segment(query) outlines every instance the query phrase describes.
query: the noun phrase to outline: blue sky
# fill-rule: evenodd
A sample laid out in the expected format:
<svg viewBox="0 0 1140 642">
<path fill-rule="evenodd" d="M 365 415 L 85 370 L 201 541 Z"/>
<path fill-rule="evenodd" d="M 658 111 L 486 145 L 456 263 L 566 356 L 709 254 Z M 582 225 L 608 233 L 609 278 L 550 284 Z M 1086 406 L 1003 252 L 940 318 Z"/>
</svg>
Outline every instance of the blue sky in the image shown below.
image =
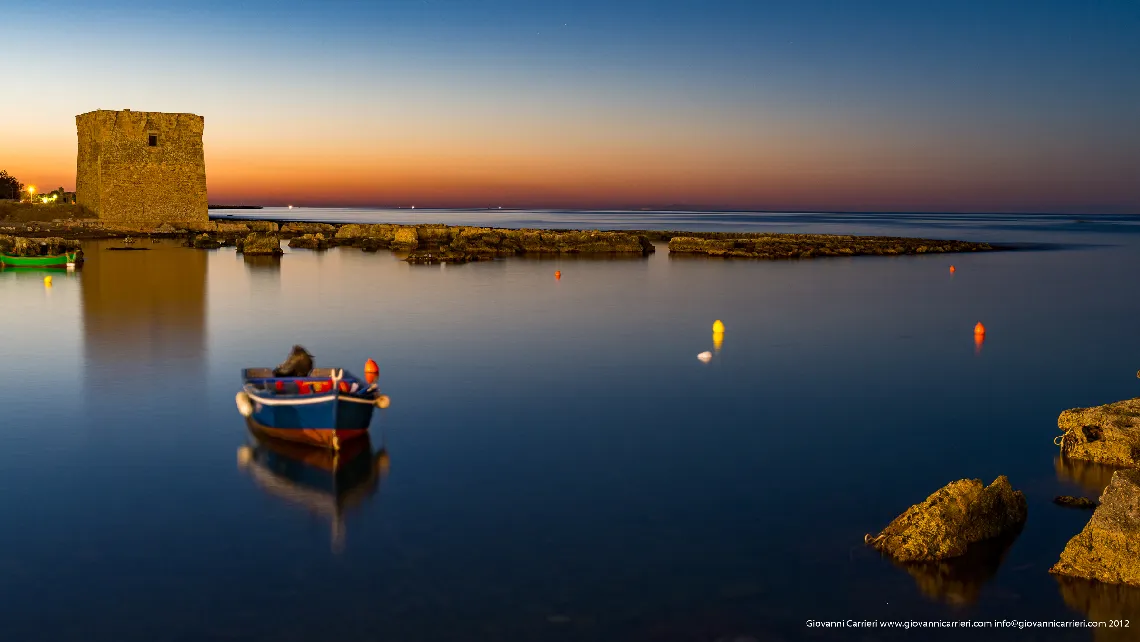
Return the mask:
<svg viewBox="0 0 1140 642">
<path fill-rule="evenodd" d="M 420 0 L 384 2 L 8 3 L 0 54 L 35 80 L 59 79 L 60 86 L 0 93 L 0 165 L 30 182 L 74 182 L 74 115 L 97 108 L 192 112 L 206 116 L 208 181 L 212 195 L 272 202 L 387 205 L 414 201 L 442 206 L 491 203 L 522 206 L 646 206 L 676 203 L 751 209 L 853 209 L 1140 212 L 1140 2 L 780 2 Z"/>
</svg>

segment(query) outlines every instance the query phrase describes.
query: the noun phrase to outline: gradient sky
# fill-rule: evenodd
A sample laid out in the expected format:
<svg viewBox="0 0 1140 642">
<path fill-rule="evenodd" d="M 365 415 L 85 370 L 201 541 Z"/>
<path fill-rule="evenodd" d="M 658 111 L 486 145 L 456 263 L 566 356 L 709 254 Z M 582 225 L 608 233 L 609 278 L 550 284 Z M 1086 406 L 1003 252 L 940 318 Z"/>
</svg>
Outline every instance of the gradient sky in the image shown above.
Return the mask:
<svg viewBox="0 0 1140 642">
<path fill-rule="evenodd" d="M 1140 1 L 1105 2 L 968 0 L 942 1 L 402 0 L 371 2 L 180 2 L 2 2 L 0 6 L 0 57 L 17 83 L 0 88 L 0 167 L 42 189 L 75 186 L 75 115 L 96 109 L 190 112 L 204 116 L 208 190 L 212 203 L 630 208 L 676 205 L 728 209 L 1140 213 Z"/>
</svg>

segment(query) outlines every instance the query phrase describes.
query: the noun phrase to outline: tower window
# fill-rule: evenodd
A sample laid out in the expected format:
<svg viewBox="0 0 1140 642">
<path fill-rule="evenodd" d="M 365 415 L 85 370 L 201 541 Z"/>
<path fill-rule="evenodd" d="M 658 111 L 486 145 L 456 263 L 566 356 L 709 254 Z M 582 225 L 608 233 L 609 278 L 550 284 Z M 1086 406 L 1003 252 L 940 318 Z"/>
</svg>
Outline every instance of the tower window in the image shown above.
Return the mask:
<svg viewBox="0 0 1140 642">
<path fill-rule="evenodd" d="M 148 147 L 157 147 L 158 140 L 158 136 L 155 134 L 149 134 L 148 137 Z"/>
</svg>

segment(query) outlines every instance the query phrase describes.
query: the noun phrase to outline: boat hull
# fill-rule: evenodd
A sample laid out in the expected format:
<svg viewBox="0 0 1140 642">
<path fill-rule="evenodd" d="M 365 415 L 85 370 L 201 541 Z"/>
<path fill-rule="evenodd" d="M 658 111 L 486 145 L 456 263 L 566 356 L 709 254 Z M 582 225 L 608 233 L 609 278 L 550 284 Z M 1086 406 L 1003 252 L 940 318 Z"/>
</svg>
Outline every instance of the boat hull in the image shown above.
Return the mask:
<svg viewBox="0 0 1140 642">
<path fill-rule="evenodd" d="M 339 449 L 341 443 L 367 435 L 374 408 L 374 404 L 345 401 L 334 395 L 327 395 L 313 399 L 313 403 L 293 405 L 269 405 L 256 395 L 250 394 L 253 410 L 250 418 L 264 434 L 275 438 L 333 449 Z"/>
<path fill-rule="evenodd" d="M 78 258 L 77 252 L 63 255 L 49 256 L 25 257 L 11 256 L 0 253 L 0 265 L 11 267 L 67 267 L 69 264 L 74 265 L 83 260 Z"/>
</svg>

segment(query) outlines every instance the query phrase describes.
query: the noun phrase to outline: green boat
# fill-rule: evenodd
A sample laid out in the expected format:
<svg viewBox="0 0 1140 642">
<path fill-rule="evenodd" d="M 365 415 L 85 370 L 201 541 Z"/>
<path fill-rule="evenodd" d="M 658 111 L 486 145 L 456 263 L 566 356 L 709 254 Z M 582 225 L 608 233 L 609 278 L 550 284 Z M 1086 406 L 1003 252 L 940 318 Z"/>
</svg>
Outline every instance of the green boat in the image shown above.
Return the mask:
<svg viewBox="0 0 1140 642">
<path fill-rule="evenodd" d="M 75 266 L 83 260 L 80 255 L 79 251 L 64 254 L 51 256 L 37 256 L 29 257 L 11 256 L 4 254 L 0 254 L 0 265 L 15 267 L 68 267 Z"/>
</svg>

